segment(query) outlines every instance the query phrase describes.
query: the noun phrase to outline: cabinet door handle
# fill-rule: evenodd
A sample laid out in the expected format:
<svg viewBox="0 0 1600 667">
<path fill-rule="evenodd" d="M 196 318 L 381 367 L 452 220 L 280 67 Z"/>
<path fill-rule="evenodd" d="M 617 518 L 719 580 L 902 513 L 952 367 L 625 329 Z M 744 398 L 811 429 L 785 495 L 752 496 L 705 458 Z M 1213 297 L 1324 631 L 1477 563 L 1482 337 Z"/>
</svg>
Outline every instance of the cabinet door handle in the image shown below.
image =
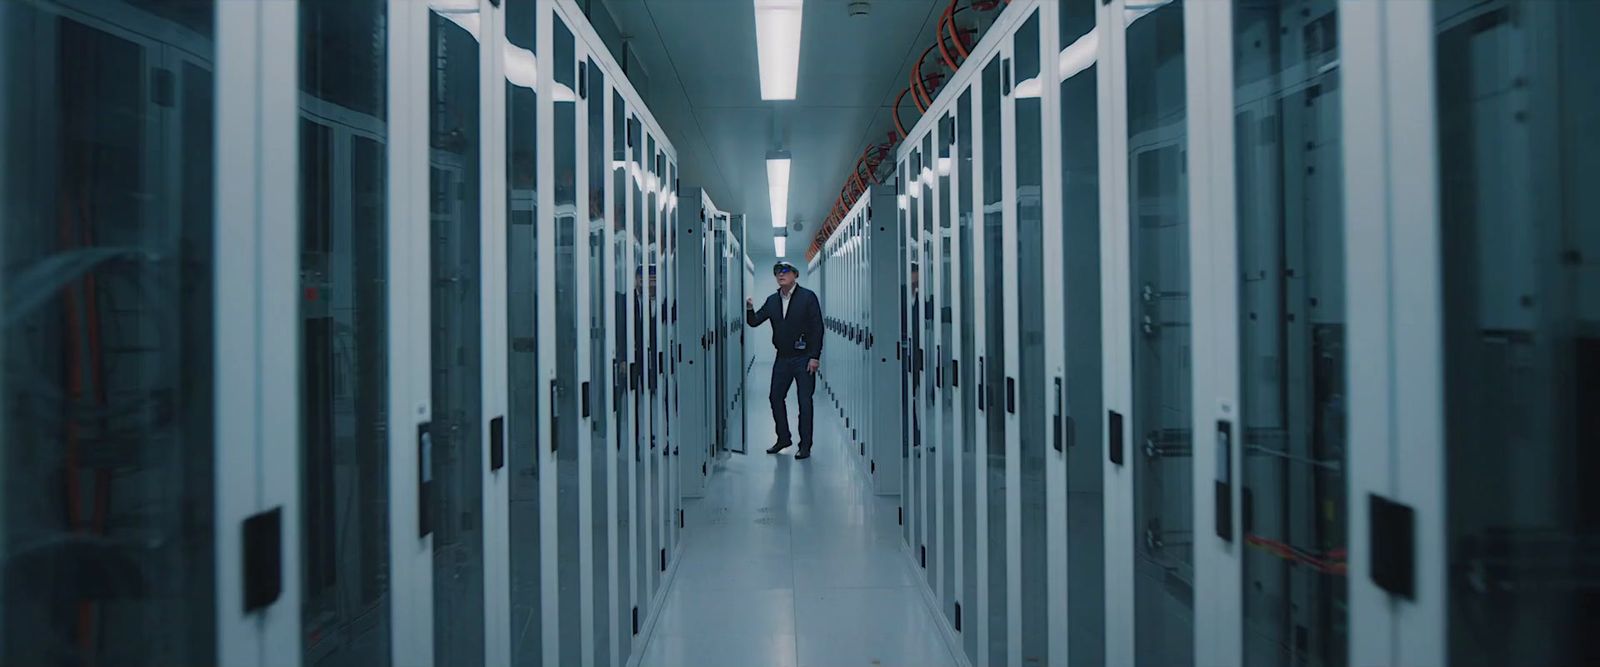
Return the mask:
<svg viewBox="0 0 1600 667">
<path fill-rule="evenodd" d="M 1216 424 L 1216 443 L 1215 508 L 1214 522 L 1216 535 L 1223 540 L 1231 542 L 1233 538 L 1233 530 L 1231 488 L 1231 457 L 1233 428 L 1231 422 L 1219 419 Z"/>
<path fill-rule="evenodd" d="M 555 453 L 558 449 L 559 443 L 558 433 L 559 435 L 558 421 L 560 417 L 558 400 L 559 390 L 558 385 L 556 380 L 552 379 L 549 383 L 549 389 L 550 431 L 549 435 L 550 439 L 550 451 Z"/>
<path fill-rule="evenodd" d="M 1123 435 L 1123 414 L 1114 410 L 1108 410 L 1107 446 L 1108 458 L 1112 464 L 1121 466 L 1125 463 Z"/>
<path fill-rule="evenodd" d="M 417 424 L 417 443 L 418 463 L 417 490 L 419 539 L 426 537 L 433 531 L 431 511 L 434 504 L 432 499 L 433 485 L 433 448 L 431 438 L 431 424 L 427 422 Z"/>
<path fill-rule="evenodd" d="M 1053 379 L 1055 395 L 1053 427 L 1053 441 L 1054 449 L 1058 452 L 1064 451 L 1065 429 L 1065 411 L 1063 385 L 1063 379 L 1058 376 Z"/>
</svg>

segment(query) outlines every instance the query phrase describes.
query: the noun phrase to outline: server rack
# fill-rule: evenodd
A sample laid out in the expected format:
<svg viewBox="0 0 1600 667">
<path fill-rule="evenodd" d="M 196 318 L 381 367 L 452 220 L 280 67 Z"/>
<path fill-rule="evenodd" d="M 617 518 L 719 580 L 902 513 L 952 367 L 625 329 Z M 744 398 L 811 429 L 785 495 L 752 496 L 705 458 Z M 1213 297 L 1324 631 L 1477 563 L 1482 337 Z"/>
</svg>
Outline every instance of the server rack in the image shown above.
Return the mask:
<svg viewBox="0 0 1600 667">
<path fill-rule="evenodd" d="M 90 3 L 67 0 L 0 7 L 8 86 L 28 85 L 49 95 L 8 95 L 0 106 L 0 182 L 9 219 L 41 224 L 6 227 L 7 286 L 47 278 L 35 301 L 6 300 L 6 359 L 41 358 L 41 331 L 84 354 L 85 384 L 43 365 L 26 386 L 88 388 L 31 394 L 8 371 L 8 402 L 3 462 L 6 507 L 39 506 L 38 517 L 68 516 L 59 526 L 5 520 L 5 661 L 52 664 L 62 656 L 131 664 L 625 664 L 636 651 L 631 640 L 660 614 L 661 589 L 679 545 L 680 497 L 679 293 L 672 286 L 678 194 L 676 152 L 574 2 L 517 0 L 471 2 Z M 30 592 L 24 581 L 57 582 L 68 560 L 48 549 L 85 541 L 102 546 L 71 552 L 118 573 L 99 590 L 58 586 Z M 36 603 L 75 609 L 73 622 L 27 625 Z M 112 61 L 125 72 L 92 103 L 80 94 Z M 37 458 L 23 442 L 62 442 L 66 459 Z M 22 233 L 64 226 L 71 249 Z M 80 156 L 119 156 L 116 180 Z M 57 494 L 21 479 L 60 480 L 78 492 Z M 45 510 L 74 498 L 98 499 L 70 513 Z M 22 155 L 48 156 L 38 169 L 20 169 Z M 66 257 L 79 269 L 40 275 Z"/>
<path fill-rule="evenodd" d="M 894 214 L 895 198 L 889 190 L 877 187 L 863 194 L 822 248 L 822 252 L 810 261 L 809 272 L 817 277 L 828 314 L 824 323 L 828 335 L 839 340 L 828 356 L 826 368 L 820 373 L 824 390 L 843 420 L 851 451 L 877 494 L 900 495 L 901 482 L 899 421 L 879 416 L 881 396 L 892 395 L 899 382 L 898 359 L 889 358 L 891 346 L 899 338 L 897 234 Z"/>
<path fill-rule="evenodd" d="M 719 459 L 730 453 L 746 453 L 743 432 L 744 353 L 742 330 L 745 293 L 744 269 L 747 260 L 742 243 L 742 218 L 718 209 L 707 193 L 694 187 L 684 193 L 691 206 L 674 231 L 679 247 L 691 248 L 688 252 L 678 252 L 676 268 L 677 290 L 688 296 L 681 305 L 685 331 L 697 338 L 680 359 L 684 377 L 678 384 L 682 402 L 694 407 L 694 414 L 680 416 L 681 442 L 688 444 L 691 452 L 680 461 L 685 497 L 703 497 Z"/>
<path fill-rule="evenodd" d="M 1593 594 L 1579 546 L 1593 539 L 1594 525 L 1556 498 L 1586 498 L 1568 469 L 1585 466 L 1581 409 L 1592 393 L 1594 324 L 1592 208 L 1573 184 L 1588 170 L 1594 137 L 1564 122 L 1589 104 L 1563 65 L 1589 52 L 1574 36 L 1600 16 L 1572 3 L 1136 2 L 1012 2 L 903 142 L 896 159 L 903 333 L 904 533 L 915 566 L 928 568 L 928 589 L 972 664 L 1383 664 L 1506 661 L 1516 649 L 1553 661 L 1581 661 L 1593 653 L 1572 630 Z M 976 442 L 990 454 L 969 486 L 960 454 L 947 477 L 951 442 Z M 945 369 L 973 390 L 973 400 L 944 400 L 957 389 Z M 1489 424 L 1501 418 L 1528 425 L 1514 434 Z M 947 366 L 977 356 L 973 377 Z"/>
</svg>

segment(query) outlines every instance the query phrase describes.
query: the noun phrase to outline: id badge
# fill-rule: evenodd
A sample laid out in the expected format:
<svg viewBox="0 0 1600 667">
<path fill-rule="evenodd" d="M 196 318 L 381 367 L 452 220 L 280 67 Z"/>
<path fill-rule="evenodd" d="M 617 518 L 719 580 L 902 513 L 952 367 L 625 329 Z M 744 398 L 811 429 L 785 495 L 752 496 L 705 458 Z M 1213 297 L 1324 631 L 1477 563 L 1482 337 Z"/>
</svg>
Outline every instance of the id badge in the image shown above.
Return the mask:
<svg viewBox="0 0 1600 667">
<path fill-rule="evenodd" d="M 796 341 L 794 345 L 794 349 L 798 351 L 803 351 L 807 349 L 807 342 L 802 338 Z"/>
</svg>

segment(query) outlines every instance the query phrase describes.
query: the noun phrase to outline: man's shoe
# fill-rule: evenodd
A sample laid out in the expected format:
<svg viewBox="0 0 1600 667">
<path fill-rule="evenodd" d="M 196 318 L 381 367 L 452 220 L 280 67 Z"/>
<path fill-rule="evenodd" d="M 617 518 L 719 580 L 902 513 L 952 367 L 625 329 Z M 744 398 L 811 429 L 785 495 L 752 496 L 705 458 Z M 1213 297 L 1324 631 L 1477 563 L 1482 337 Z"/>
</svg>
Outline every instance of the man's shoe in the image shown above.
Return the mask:
<svg viewBox="0 0 1600 667">
<path fill-rule="evenodd" d="M 789 447 L 792 444 L 779 442 L 765 451 L 769 454 L 776 454 Z"/>
<path fill-rule="evenodd" d="M 803 460 L 808 458 L 811 456 L 811 452 L 810 448 L 802 448 L 795 457 L 798 460 Z"/>
</svg>

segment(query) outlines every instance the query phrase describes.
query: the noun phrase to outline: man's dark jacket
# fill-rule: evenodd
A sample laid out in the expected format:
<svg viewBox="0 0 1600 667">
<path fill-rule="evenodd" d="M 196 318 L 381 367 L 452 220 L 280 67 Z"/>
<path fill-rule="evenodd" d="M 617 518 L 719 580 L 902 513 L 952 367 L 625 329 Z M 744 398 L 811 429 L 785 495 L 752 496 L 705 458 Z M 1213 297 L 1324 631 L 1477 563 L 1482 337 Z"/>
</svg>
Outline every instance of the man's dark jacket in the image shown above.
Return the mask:
<svg viewBox="0 0 1600 667">
<path fill-rule="evenodd" d="M 787 317 L 783 314 L 782 296 L 776 291 L 758 308 L 747 312 L 747 325 L 757 327 L 770 320 L 772 324 L 773 343 L 780 358 L 804 356 L 819 360 L 822 352 L 824 335 L 822 307 L 815 293 L 797 284 L 791 296 Z M 806 343 L 805 350 L 795 350 L 795 343 L 803 336 Z"/>
</svg>

